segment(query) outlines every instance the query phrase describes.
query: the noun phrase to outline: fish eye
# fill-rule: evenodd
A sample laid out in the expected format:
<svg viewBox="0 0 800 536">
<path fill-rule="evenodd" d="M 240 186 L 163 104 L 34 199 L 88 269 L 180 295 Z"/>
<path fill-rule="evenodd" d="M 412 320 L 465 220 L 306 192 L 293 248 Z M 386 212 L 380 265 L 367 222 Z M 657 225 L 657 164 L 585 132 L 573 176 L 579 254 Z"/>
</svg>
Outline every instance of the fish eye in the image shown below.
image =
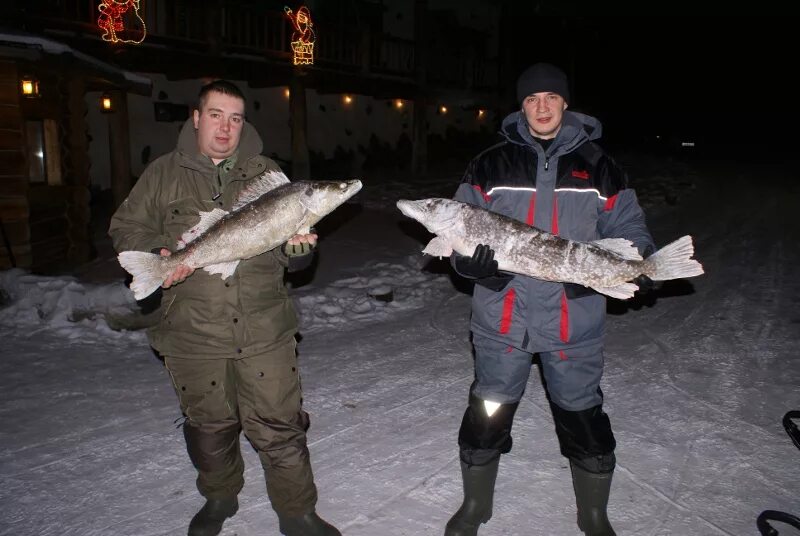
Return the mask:
<svg viewBox="0 0 800 536">
<path fill-rule="evenodd" d="M 313 195 L 313 187 L 309 186 L 305 191 L 305 195 L 310 197 L 311 196 Z"/>
<path fill-rule="evenodd" d="M 347 184 L 342 182 L 343 183 L 339 183 L 339 188 L 341 189 L 345 189 L 347 186 Z"/>
</svg>

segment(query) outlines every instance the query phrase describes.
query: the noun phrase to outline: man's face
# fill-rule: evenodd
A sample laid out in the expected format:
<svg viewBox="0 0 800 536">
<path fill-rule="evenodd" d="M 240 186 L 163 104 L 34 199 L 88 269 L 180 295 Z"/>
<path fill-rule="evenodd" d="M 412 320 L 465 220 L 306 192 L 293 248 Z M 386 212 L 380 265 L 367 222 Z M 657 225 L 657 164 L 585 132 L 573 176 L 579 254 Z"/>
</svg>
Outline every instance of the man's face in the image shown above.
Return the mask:
<svg viewBox="0 0 800 536">
<path fill-rule="evenodd" d="M 194 125 L 197 130 L 197 139 L 199 151 L 210 158 L 216 164 L 232 155 L 238 147 L 244 122 L 244 101 L 237 97 L 213 91 L 207 94 L 201 110 L 195 110 L 193 115 Z"/>
<path fill-rule="evenodd" d="M 532 94 L 525 98 L 522 104 L 522 109 L 525 115 L 529 130 L 533 136 L 543 139 L 551 139 L 556 137 L 561 125 L 564 111 L 567 107 L 567 103 L 560 95 L 549 92 L 542 92 Z"/>
</svg>

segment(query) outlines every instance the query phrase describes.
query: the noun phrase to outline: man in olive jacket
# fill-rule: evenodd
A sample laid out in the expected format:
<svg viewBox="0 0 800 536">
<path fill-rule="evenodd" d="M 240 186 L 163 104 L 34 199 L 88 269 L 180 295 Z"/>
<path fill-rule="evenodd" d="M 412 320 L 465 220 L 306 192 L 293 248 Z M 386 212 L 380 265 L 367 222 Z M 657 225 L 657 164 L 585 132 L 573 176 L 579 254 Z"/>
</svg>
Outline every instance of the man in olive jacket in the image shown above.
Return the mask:
<svg viewBox="0 0 800 536">
<path fill-rule="evenodd" d="M 300 382 L 295 348 L 296 314 L 284 283 L 284 268 L 310 264 L 317 235 L 297 235 L 281 247 L 240 262 L 234 274 L 226 279 L 181 264 L 164 282 L 160 322 L 147 332 L 152 346 L 163 356 L 186 419 L 183 426 L 188 453 L 198 473 L 197 486 L 207 502 L 189 523 L 189 536 L 219 535 L 224 521 L 238 511 L 237 496 L 243 486 L 244 464 L 238 443 L 241 430 L 258 452 L 265 474 L 270 501 L 279 518 L 281 533 L 290 536 L 333 536 L 341 533 L 314 513 L 317 496 L 307 446 L 308 415 L 302 408 Z M 261 155 L 262 143 L 254 128 L 245 121 L 243 93 L 233 84 L 220 79 L 201 88 L 198 108 L 180 131 L 177 148 L 149 165 L 112 219 L 109 231 L 116 251 L 153 251 L 169 256 L 183 233 L 199 221 L 199 213 L 219 207 L 228 211 L 243 188 L 267 171 L 280 169 L 275 162 Z"/>
</svg>

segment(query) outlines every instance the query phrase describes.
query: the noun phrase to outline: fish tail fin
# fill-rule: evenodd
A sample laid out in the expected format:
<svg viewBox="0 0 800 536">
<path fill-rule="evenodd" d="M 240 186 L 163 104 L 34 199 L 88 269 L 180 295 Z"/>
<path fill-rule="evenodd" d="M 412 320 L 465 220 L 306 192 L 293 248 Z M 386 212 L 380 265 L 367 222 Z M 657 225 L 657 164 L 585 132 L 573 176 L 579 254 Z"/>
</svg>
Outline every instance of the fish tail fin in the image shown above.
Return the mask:
<svg viewBox="0 0 800 536">
<path fill-rule="evenodd" d="M 167 275 L 164 271 L 163 257 L 159 255 L 151 253 L 135 251 L 125 251 L 118 254 L 118 261 L 123 268 L 134 277 L 129 287 L 133 291 L 135 300 L 141 300 L 156 290 L 163 282 Z"/>
<path fill-rule="evenodd" d="M 663 281 L 697 276 L 704 273 L 702 265 L 697 261 L 691 258 L 695 252 L 691 236 L 685 235 L 657 251 L 645 261 L 645 274 L 653 280 Z"/>
</svg>

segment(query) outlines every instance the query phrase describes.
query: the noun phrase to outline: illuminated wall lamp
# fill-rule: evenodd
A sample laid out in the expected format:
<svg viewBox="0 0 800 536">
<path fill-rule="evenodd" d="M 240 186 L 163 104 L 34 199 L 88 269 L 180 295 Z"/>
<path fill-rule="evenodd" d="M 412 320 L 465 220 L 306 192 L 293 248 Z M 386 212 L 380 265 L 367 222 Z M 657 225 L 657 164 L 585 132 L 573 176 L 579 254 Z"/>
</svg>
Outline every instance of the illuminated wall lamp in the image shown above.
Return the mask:
<svg viewBox="0 0 800 536">
<path fill-rule="evenodd" d="M 404 103 L 402 99 L 399 99 L 395 100 L 395 106 L 397 109 L 401 109 L 404 107 Z"/>
<path fill-rule="evenodd" d="M 477 115 L 477 116 L 479 119 L 483 118 L 485 114 L 485 110 L 481 109 L 479 109 Z"/>
<path fill-rule="evenodd" d="M 104 113 L 110 113 L 114 111 L 112 98 L 109 94 L 105 93 L 101 97 L 100 101 L 101 107 L 101 111 Z"/>
<path fill-rule="evenodd" d="M 23 96 L 30 98 L 36 98 L 40 97 L 39 88 L 39 84 L 38 80 L 32 77 L 28 76 L 23 76 L 20 80 L 20 90 Z"/>
<path fill-rule="evenodd" d="M 344 95 L 343 98 L 343 102 L 346 104 L 351 104 L 353 101 L 353 97 L 349 95 Z"/>
<path fill-rule="evenodd" d="M 439 108 L 439 113 L 441 114 L 445 114 L 448 112 L 448 108 L 444 105 L 441 105 Z"/>
</svg>

